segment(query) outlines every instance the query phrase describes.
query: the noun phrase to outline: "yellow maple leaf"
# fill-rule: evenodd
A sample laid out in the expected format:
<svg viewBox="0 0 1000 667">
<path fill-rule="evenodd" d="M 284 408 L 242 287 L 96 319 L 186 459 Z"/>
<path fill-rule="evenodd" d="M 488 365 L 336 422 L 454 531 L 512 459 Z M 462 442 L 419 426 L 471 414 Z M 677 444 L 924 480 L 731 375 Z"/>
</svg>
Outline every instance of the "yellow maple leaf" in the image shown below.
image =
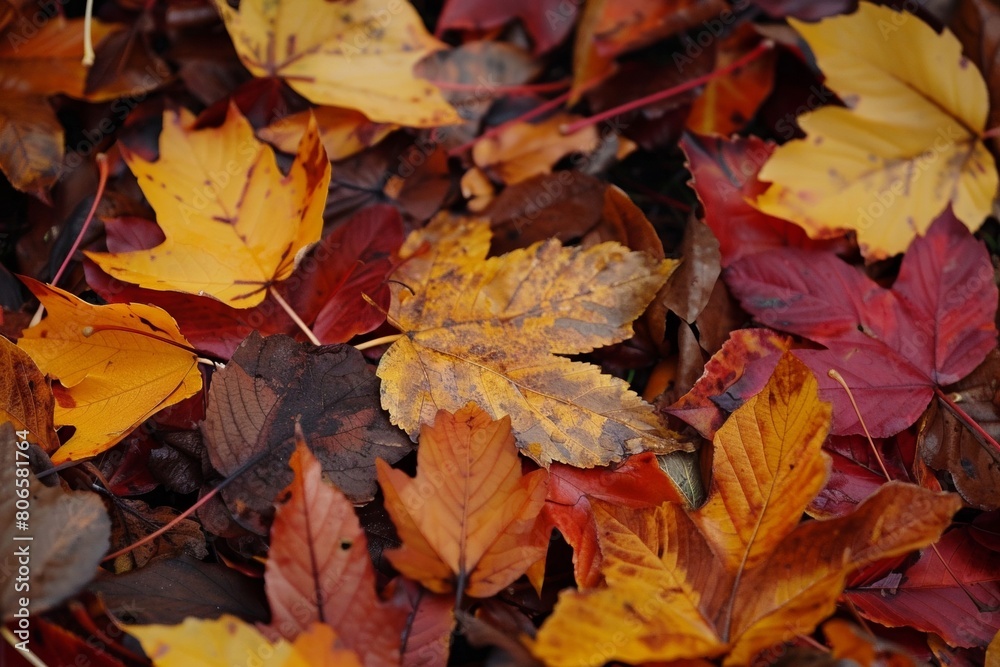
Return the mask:
<svg viewBox="0 0 1000 667">
<path fill-rule="evenodd" d="M 172 405 L 198 392 L 202 386 L 201 374 L 197 367 L 197 357 L 169 314 L 157 307 L 140 304 L 91 305 L 58 288 L 22 276 L 29 288 L 46 308 L 48 315 L 40 324 L 25 331 L 18 344 L 34 361 L 42 372 L 60 382 L 54 389 L 55 399 L 54 425 L 75 427 L 75 434 L 51 456 L 54 463 L 91 457 L 109 448 L 121 440 L 137 425 L 162 408 Z"/>
<path fill-rule="evenodd" d="M 382 357 L 376 374 L 382 379 L 381 398 L 393 422 L 413 436 L 442 409 L 455 412 L 471 401 L 480 405 L 495 419 L 509 414 L 520 448 L 543 466 L 557 460 L 581 467 L 604 465 L 643 450 L 670 451 L 679 448 L 650 406 L 635 394 L 624 381 L 601 373 L 598 367 L 554 355 L 581 354 L 631 337 L 631 322 L 640 315 L 677 265 L 608 241 L 588 248 L 565 248 L 554 239 L 487 260 L 491 235 L 488 220 L 439 217 L 423 229 L 412 233 L 400 251 L 404 261 L 393 277 L 389 320 L 404 332 Z"/>
<path fill-rule="evenodd" d="M 128 632 L 137 638 L 155 667 L 219 667 L 225 665 L 251 664 L 261 667 L 361 667 L 362 663 L 354 651 L 337 647 L 337 635 L 333 629 L 323 623 L 315 623 L 292 642 L 280 638 L 272 642 L 253 626 L 234 616 L 225 614 L 216 619 L 187 618 L 179 625 L 140 625 L 128 626 Z"/>
<path fill-rule="evenodd" d="M 460 118 L 434 85 L 414 76 L 413 69 L 417 62 L 444 46 L 426 31 L 416 10 L 405 0 L 358 0 L 349 3 L 327 2 L 323 0 L 244 0 L 235 10 L 224 0 L 215 0 L 241 60 L 250 72 L 259 77 L 282 77 L 293 89 L 316 104 L 344 107 L 362 112 L 372 121 L 416 127 L 434 127 L 461 122 Z"/>
<path fill-rule="evenodd" d="M 523 476 L 508 417 L 495 422 L 478 406 L 471 403 L 454 414 L 440 410 L 433 425 L 421 428 L 416 479 L 390 467 L 382 458 L 377 460 L 378 479 L 385 495 L 385 504 L 402 541 L 402 547 L 384 553 L 400 572 L 439 594 L 459 588 L 472 597 L 491 597 L 520 577 L 532 565 L 545 557 L 549 534 L 538 525 L 538 515 L 545 503 L 547 474 L 540 469 Z"/>
<path fill-rule="evenodd" d="M 806 507 L 825 482 L 830 459 L 820 450 L 830 422 L 830 407 L 818 400 L 818 383 L 804 364 L 785 352 L 766 388 L 735 411 L 715 436 L 712 491 L 705 507 L 689 513 L 673 503 L 639 510 L 591 500 L 602 557 L 602 573 L 607 585 L 582 591 L 564 591 L 533 645 L 534 654 L 553 667 L 596 667 L 612 660 L 639 663 L 727 655 L 724 665 L 749 665 L 761 651 L 801 634 L 810 634 L 819 622 L 830 615 L 850 573 L 880 559 L 900 555 L 936 541 L 962 503 L 958 497 L 899 482 L 889 482 L 849 514 L 832 520 L 799 522 Z"/>
<path fill-rule="evenodd" d="M 958 39 L 947 29 L 939 34 L 913 15 L 862 1 L 856 14 L 828 18 L 812 24 L 789 20 L 810 45 L 828 85 L 849 107 L 828 106 L 802 115 L 797 121 L 807 136 L 780 146 L 760 171 L 759 178 L 772 184 L 755 202 L 761 211 L 797 223 L 813 238 L 831 237 L 846 230 L 855 231 L 863 253 L 872 261 L 905 251 L 915 235 L 922 235 L 949 204 L 958 218 L 972 231 L 978 229 L 990 211 L 999 181 L 994 160 L 981 139 L 990 106 L 983 76 L 964 55 Z"/>
<path fill-rule="evenodd" d="M 252 127 L 234 106 L 230 106 L 225 122 L 220 128 L 193 129 L 194 117 L 188 111 L 165 112 L 158 161 L 149 162 L 123 148 L 123 154 L 157 216 L 157 220 L 167 239 L 153 249 L 120 253 L 86 252 L 105 272 L 121 280 L 155 290 L 178 291 L 211 296 L 235 308 L 250 308 L 262 302 L 269 287 L 292 274 L 298 252 L 320 238 L 330 169 L 314 123 L 303 134 L 296 159 L 284 177 L 270 147 L 256 139 Z"/>
</svg>

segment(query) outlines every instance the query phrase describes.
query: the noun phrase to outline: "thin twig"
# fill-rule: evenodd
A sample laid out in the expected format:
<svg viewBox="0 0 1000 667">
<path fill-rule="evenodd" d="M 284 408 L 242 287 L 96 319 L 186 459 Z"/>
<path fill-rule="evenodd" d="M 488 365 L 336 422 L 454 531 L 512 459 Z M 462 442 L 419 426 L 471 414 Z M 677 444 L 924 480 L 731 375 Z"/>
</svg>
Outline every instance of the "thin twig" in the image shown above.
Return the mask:
<svg viewBox="0 0 1000 667">
<path fill-rule="evenodd" d="M 831 368 L 828 372 L 828 376 L 841 385 L 846 392 L 853 407 L 878 463 L 886 479 L 891 480 L 893 479 L 886 467 L 880 454 L 877 449 L 851 391 L 846 382 L 839 372 Z"/>
<path fill-rule="evenodd" d="M 714 79 L 725 75 L 748 64 L 774 48 L 774 41 L 766 38 L 752 50 L 740 58 L 726 66 L 690 80 L 684 83 L 645 97 L 640 98 L 597 114 L 563 126 L 560 130 L 563 135 L 572 134 L 580 130 L 622 114 L 669 98 L 697 87 Z"/>
<path fill-rule="evenodd" d="M 276 289 L 270 288 L 269 292 L 275 300 L 285 311 L 298 327 L 314 345 L 321 347 L 322 343 L 307 325 L 281 296 Z"/>
</svg>

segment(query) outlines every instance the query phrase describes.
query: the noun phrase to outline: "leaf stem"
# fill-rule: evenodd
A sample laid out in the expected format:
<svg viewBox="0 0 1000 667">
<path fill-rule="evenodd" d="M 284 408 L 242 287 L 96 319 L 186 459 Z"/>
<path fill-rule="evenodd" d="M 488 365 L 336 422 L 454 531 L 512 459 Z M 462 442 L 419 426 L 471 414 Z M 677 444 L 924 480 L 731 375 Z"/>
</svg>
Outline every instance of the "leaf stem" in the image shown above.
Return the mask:
<svg viewBox="0 0 1000 667">
<path fill-rule="evenodd" d="M 984 139 L 1000 137 L 1000 126 L 996 126 L 986 130 L 980 134 L 980 139 Z"/>
<path fill-rule="evenodd" d="M 321 347 L 322 343 L 313 332 L 291 307 L 281 296 L 275 288 L 271 287 L 268 291 L 278 304 L 279 304 L 298 327 L 314 345 Z"/>
<path fill-rule="evenodd" d="M 403 336 L 403 334 L 392 334 L 384 336 L 371 340 L 362 342 L 354 346 L 358 351 L 366 350 L 377 346 L 394 342 Z"/>
<path fill-rule="evenodd" d="M 831 368 L 828 372 L 828 376 L 841 385 L 846 392 L 853 407 L 866 436 L 877 461 L 886 479 L 891 481 L 893 478 L 889 473 L 875 445 L 861 413 L 851 391 L 846 382 L 839 372 Z"/>
<path fill-rule="evenodd" d="M 978 423 L 970 416 L 954 401 L 945 394 L 939 387 L 935 386 L 935 392 L 937 396 L 947 407 L 967 428 L 973 432 L 982 443 L 991 445 L 997 453 L 1000 453 L 1000 444 Z"/>
<path fill-rule="evenodd" d="M 4 625 L 0 625 L 0 634 L 8 644 L 18 652 L 20 656 L 24 658 L 26 662 L 30 663 L 34 667 L 48 667 L 46 663 L 42 660 L 28 648 L 21 649 L 17 649 L 18 640 L 13 635 L 11 631 Z"/>
<path fill-rule="evenodd" d="M 85 8 L 84 24 L 83 28 L 84 34 L 84 54 L 82 59 L 82 63 L 85 67 L 89 67 L 95 63 L 95 54 L 93 46 L 92 33 L 92 21 L 94 0 L 87 0 Z"/>
<path fill-rule="evenodd" d="M 670 88 L 632 101 L 597 114 L 563 126 L 560 130 L 563 135 L 568 135 L 616 116 L 669 98 L 697 87 L 714 79 L 728 74 L 748 64 L 774 48 L 774 42 L 770 39 L 765 39 L 752 50 L 740 58 L 723 67 Z"/>
<path fill-rule="evenodd" d="M 107 161 L 107 156 L 103 153 L 98 153 L 95 158 L 98 168 L 99 180 L 93 203 L 87 216 L 74 242 L 52 280 L 50 284 L 56 286 L 78 249 L 94 217 L 105 190 L 109 175 L 109 167 Z M 40 322 L 45 309 L 41 304 L 29 323 L 29 327 L 34 326 Z"/>
</svg>

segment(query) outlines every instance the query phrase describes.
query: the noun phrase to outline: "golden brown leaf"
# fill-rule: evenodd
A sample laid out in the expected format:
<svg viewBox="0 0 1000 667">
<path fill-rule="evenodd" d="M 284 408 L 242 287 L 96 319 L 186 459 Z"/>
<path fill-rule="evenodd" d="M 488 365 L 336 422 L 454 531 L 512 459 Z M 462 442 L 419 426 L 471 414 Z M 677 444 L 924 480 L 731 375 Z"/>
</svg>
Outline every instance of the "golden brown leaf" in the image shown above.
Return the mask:
<svg viewBox="0 0 1000 667">
<path fill-rule="evenodd" d="M 562 593 L 554 611 L 539 632 L 533 652 L 548 665 L 564 667 L 592 667 L 616 660 L 635 664 L 699 656 L 710 657 L 723 653 L 727 645 L 717 635 L 711 614 L 713 600 L 723 596 L 732 584 L 732 575 L 718 572 L 712 551 L 689 517 L 679 506 L 667 503 L 653 509 L 637 510 L 591 500 L 604 563 L 602 569 L 608 587 L 579 592 L 570 590 Z"/>
<path fill-rule="evenodd" d="M 736 410 L 715 437 L 714 480 L 710 499 L 704 508 L 689 514 L 669 503 L 658 508 L 611 508 L 599 505 L 594 514 L 603 561 L 604 587 L 562 594 L 554 612 L 540 629 L 533 651 L 552 666 L 596 666 L 612 660 L 643 662 L 717 656 L 729 651 L 725 665 L 750 664 L 759 652 L 798 634 L 808 634 L 833 611 L 848 574 L 879 559 L 900 555 L 935 541 L 961 505 L 959 497 L 897 482 L 888 483 L 851 513 L 837 519 L 798 524 L 804 507 L 824 482 L 826 463 L 820 445 L 829 423 L 829 406 L 818 401 L 817 384 L 806 367 L 790 353 L 785 353 L 766 389 Z"/>
<path fill-rule="evenodd" d="M 904 252 L 916 235 L 923 235 L 949 203 L 957 219 L 974 232 L 990 212 L 998 184 L 996 163 L 980 138 L 989 110 L 987 89 L 979 70 L 963 56 L 960 41 L 947 29 L 940 34 L 915 16 L 862 1 L 856 14 L 828 18 L 812 24 L 789 20 L 810 45 L 828 85 L 850 107 L 827 106 L 800 116 L 797 122 L 808 136 L 779 146 L 759 173 L 759 179 L 773 183 L 755 202 L 762 212 L 796 222 L 813 238 L 836 236 L 844 230 L 856 231 L 863 254 L 872 261 Z"/>
<path fill-rule="evenodd" d="M 27 329 L 18 344 L 35 362 L 43 373 L 59 380 L 61 385 L 55 393 L 55 426 L 75 426 L 76 432 L 52 457 L 56 463 L 87 458 L 106 450 L 124 438 L 133 428 L 159 410 L 198 392 L 202 384 L 197 358 L 169 315 L 159 308 L 141 304 L 91 305 L 60 289 L 26 278 L 22 278 L 49 313 L 38 326 Z"/>
<path fill-rule="evenodd" d="M 695 515 L 695 522 L 711 542 L 723 548 L 716 551 L 729 570 L 748 569 L 760 565 L 798 524 L 807 505 L 822 488 L 828 475 L 829 457 L 820 450 L 829 428 L 831 408 L 818 400 L 818 383 L 806 365 L 786 357 L 778 365 L 764 389 L 731 415 L 715 435 L 712 487 L 709 500 Z"/>
<path fill-rule="evenodd" d="M 427 33 L 416 10 L 405 0 L 390 3 L 374 0 L 337 3 L 320 0 L 289 0 L 281 2 L 262 0 L 244 0 L 236 10 L 223 0 L 214 2 L 222 15 L 242 62 L 257 77 L 283 77 L 292 88 L 316 104 L 343 107 L 360 111 L 373 121 L 416 127 L 435 127 L 459 122 L 459 116 L 432 83 L 414 77 L 413 69 L 417 62 L 443 46 Z"/>
<path fill-rule="evenodd" d="M 46 453 L 51 454 L 59 447 L 59 441 L 53 426 L 54 399 L 45 378 L 29 355 L 0 335 L 0 423 L 11 420 L 18 430 L 25 429 L 30 433 L 28 440 L 39 445 Z"/>
<path fill-rule="evenodd" d="M 403 543 L 400 548 L 386 553 L 393 565 L 406 576 L 418 580 L 434 592 L 442 593 L 457 589 L 473 597 L 489 598 L 510 584 L 547 553 L 548 535 L 538 518 L 547 492 L 547 472 L 539 470 L 523 475 L 508 416 L 494 422 L 480 407 L 471 403 L 454 414 L 439 410 L 433 426 L 424 426 L 421 431 L 416 479 L 378 459 L 378 474 L 388 510 Z"/>
<path fill-rule="evenodd" d="M 330 167 L 314 124 L 303 135 L 295 161 L 284 177 L 269 146 L 257 140 L 248 121 L 231 105 L 224 124 L 218 128 L 194 129 L 194 117 L 188 111 L 165 112 L 158 160 L 151 163 L 123 149 L 123 154 L 152 208 L 167 239 L 151 250 L 116 253 L 85 253 L 106 272 L 119 279 L 155 290 L 170 290 L 210 296 L 238 309 L 259 305 L 271 285 L 291 275 L 299 251 L 320 238 Z"/>
<path fill-rule="evenodd" d="M 539 123 L 520 122 L 511 126 L 500 133 L 477 142 L 472 149 L 473 163 L 501 183 L 514 184 L 540 174 L 549 173 L 557 162 L 571 153 L 589 154 L 598 148 L 600 140 L 596 128 L 591 126 L 567 135 L 560 134 L 559 127 L 579 118 L 568 113 L 558 113 Z"/>
<path fill-rule="evenodd" d="M 509 414 L 520 448 L 543 466 L 554 460 L 582 467 L 603 465 L 643 450 L 669 451 L 677 446 L 652 409 L 621 380 L 601 373 L 598 367 L 554 355 L 587 353 L 597 347 L 625 340 L 632 335 L 631 322 L 640 315 L 677 263 L 657 260 L 614 243 L 604 243 L 585 249 L 563 247 L 554 239 L 487 260 L 491 233 L 486 220 L 440 218 L 410 236 L 400 252 L 406 260 L 394 275 L 390 320 L 404 332 L 382 358 L 377 372 L 382 381 L 382 405 L 389 411 L 392 421 L 414 436 L 422 424 L 432 422 L 439 409 L 456 411 L 472 400 L 496 418 Z"/>
</svg>

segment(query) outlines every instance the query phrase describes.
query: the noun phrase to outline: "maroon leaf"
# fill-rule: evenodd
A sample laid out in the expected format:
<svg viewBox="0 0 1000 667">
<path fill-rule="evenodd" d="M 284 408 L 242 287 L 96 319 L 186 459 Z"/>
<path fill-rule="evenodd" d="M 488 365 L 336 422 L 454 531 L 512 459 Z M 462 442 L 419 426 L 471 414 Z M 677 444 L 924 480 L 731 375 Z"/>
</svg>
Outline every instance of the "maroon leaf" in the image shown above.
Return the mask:
<svg viewBox="0 0 1000 667">
<path fill-rule="evenodd" d="M 535 42 L 535 53 L 540 54 L 555 48 L 565 39 L 574 25 L 581 3 L 562 0 L 516 0 L 500 3 L 483 0 L 447 0 L 439 18 L 437 32 L 439 36 L 446 30 L 474 30 L 485 31 L 500 27 L 516 19 L 520 20 Z"/>
<path fill-rule="evenodd" d="M 907 626 L 940 635 L 950 645 L 963 647 L 986 646 L 1000 628 L 1000 571 L 996 566 L 996 554 L 979 545 L 971 536 L 969 527 L 960 527 L 948 533 L 932 548 L 924 549 L 918 561 L 903 572 L 891 572 L 878 581 L 851 586 L 845 593 L 847 597 L 865 617 L 890 627 Z"/>
<path fill-rule="evenodd" d="M 769 186 L 757 180 L 757 174 L 776 147 L 756 137 L 740 138 L 729 140 L 719 137 L 706 137 L 687 133 L 680 142 L 693 177 L 691 183 L 703 205 L 705 221 L 719 241 L 723 267 L 727 267 L 741 258 L 759 252 L 781 247 L 798 247 L 818 249 L 833 249 L 844 248 L 848 245 L 841 240 L 814 241 L 799 227 L 789 222 L 767 215 L 748 204 Z"/>
<path fill-rule="evenodd" d="M 768 326 L 808 338 L 828 349 L 795 351 L 819 379 L 821 398 L 834 404 L 832 434 L 859 434 L 864 432 L 845 391 L 827 374 L 830 369 L 838 370 L 850 387 L 873 437 L 889 437 L 911 425 L 928 405 L 935 387 L 956 382 L 975 369 L 996 344 L 995 316 L 998 294 L 987 249 L 948 211 L 932 227 L 926 236 L 916 239 L 905 256 L 893 289 L 885 289 L 830 253 L 787 248 L 746 256 L 726 270 L 726 281 L 744 309 Z"/>
</svg>

